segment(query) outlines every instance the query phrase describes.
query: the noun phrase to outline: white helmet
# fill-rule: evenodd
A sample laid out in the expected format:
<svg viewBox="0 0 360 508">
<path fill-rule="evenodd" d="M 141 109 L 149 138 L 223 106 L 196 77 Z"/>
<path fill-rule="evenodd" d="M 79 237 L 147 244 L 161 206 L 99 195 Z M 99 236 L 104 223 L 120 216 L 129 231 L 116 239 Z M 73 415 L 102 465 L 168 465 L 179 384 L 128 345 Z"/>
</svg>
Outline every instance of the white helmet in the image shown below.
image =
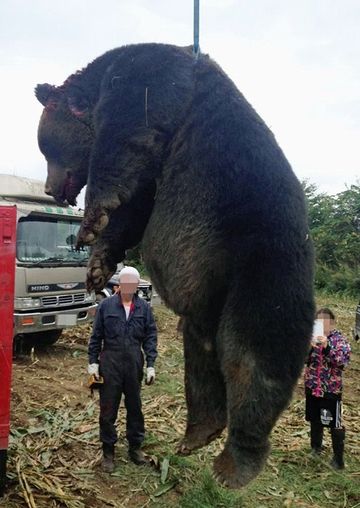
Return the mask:
<svg viewBox="0 0 360 508">
<path fill-rule="evenodd" d="M 135 279 L 136 277 L 137 282 L 140 282 L 140 275 L 137 269 L 133 267 L 129 266 L 125 266 L 119 273 L 118 277 L 119 283 L 121 282 L 121 278 L 125 275 L 132 275 Z"/>
</svg>

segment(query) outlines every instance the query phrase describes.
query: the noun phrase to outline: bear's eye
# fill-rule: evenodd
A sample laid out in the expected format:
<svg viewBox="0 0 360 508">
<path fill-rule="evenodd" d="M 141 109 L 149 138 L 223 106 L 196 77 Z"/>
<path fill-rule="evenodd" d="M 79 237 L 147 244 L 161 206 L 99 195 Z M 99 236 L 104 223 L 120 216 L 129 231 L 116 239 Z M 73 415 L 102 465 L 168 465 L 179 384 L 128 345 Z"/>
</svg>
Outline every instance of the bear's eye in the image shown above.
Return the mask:
<svg viewBox="0 0 360 508">
<path fill-rule="evenodd" d="M 39 142 L 39 147 L 41 151 L 47 160 L 55 160 L 59 161 L 60 157 L 60 152 L 54 144 L 54 143 L 49 142 L 51 141 L 47 139 L 40 139 Z"/>
</svg>

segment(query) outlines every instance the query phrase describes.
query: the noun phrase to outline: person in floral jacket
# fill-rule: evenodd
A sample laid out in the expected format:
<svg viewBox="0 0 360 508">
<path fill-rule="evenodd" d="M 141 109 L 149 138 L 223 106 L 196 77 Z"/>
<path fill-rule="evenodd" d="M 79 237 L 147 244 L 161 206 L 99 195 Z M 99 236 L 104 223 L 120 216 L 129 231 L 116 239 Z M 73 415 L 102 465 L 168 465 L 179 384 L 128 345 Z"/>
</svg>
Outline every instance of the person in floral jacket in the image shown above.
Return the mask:
<svg viewBox="0 0 360 508">
<path fill-rule="evenodd" d="M 343 369 L 349 363 L 351 349 L 347 340 L 338 330 L 334 329 L 335 321 L 335 316 L 329 308 L 322 308 L 316 312 L 316 319 L 321 321 L 323 325 L 323 335 L 318 335 L 312 338 L 311 347 L 307 361 L 305 372 L 306 418 L 310 423 L 311 446 L 313 453 L 319 454 L 322 448 L 323 432 L 324 427 L 330 428 L 334 456 L 331 463 L 335 469 L 344 469 L 344 453 L 345 429 L 341 423 L 342 377 Z"/>
</svg>

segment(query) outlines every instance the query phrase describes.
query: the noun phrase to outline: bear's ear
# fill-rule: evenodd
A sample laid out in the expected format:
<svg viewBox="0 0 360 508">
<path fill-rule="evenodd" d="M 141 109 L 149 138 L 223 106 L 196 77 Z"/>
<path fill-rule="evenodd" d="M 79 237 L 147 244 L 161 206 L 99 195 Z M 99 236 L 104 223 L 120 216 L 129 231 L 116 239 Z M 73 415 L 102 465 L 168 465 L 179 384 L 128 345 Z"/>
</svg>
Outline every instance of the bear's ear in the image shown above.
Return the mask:
<svg viewBox="0 0 360 508">
<path fill-rule="evenodd" d="M 67 94 L 67 100 L 69 108 L 72 114 L 77 117 L 84 117 L 88 113 L 90 104 L 89 104 L 88 98 L 77 91 Z"/>
<path fill-rule="evenodd" d="M 59 101 L 60 96 L 61 92 L 54 86 L 47 83 L 42 84 L 38 84 L 35 89 L 35 96 L 44 107 L 47 107 L 51 106 L 55 107 Z"/>
</svg>

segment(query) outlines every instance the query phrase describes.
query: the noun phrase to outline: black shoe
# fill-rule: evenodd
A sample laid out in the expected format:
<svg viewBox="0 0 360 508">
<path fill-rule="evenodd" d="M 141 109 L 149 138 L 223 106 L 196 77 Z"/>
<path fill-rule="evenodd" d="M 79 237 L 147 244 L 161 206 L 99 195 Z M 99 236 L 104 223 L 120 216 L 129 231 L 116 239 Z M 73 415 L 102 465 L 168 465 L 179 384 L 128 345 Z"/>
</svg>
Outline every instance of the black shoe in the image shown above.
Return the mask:
<svg viewBox="0 0 360 508">
<path fill-rule="evenodd" d="M 335 470 L 343 470 L 345 467 L 344 461 L 338 459 L 334 456 L 331 461 L 330 464 Z"/>
<path fill-rule="evenodd" d="M 312 447 L 311 449 L 311 453 L 313 456 L 317 456 L 321 455 L 322 449 L 324 448 L 320 447 Z"/>
<path fill-rule="evenodd" d="M 345 468 L 343 456 L 344 457 L 345 428 L 341 428 L 339 429 L 331 429 L 331 433 L 333 452 L 333 458 L 331 462 L 331 466 L 335 469 L 340 470 Z"/>
<path fill-rule="evenodd" d="M 108 443 L 103 443 L 103 458 L 101 466 L 102 470 L 107 473 L 111 473 L 114 471 L 115 467 L 114 459 L 115 455 L 114 450 L 114 445 L 106 444 Z"/>
<path fill-rule="evenodd" d="M 113 472 L 115 468 L 115 464 L 113 458 L 109 457 L 103 457 L 103 459 L 101 465 L 102 470 L 107 473 L 111 473 Z"/>
<path fill-rule="evenodd" d="M 144 465 L 148 463 L 148 461 L 145 456 L 141 449 L 139 448 L 130 447 L 128 452 L 130 460 L 137 465 Z"/>
</svg>

